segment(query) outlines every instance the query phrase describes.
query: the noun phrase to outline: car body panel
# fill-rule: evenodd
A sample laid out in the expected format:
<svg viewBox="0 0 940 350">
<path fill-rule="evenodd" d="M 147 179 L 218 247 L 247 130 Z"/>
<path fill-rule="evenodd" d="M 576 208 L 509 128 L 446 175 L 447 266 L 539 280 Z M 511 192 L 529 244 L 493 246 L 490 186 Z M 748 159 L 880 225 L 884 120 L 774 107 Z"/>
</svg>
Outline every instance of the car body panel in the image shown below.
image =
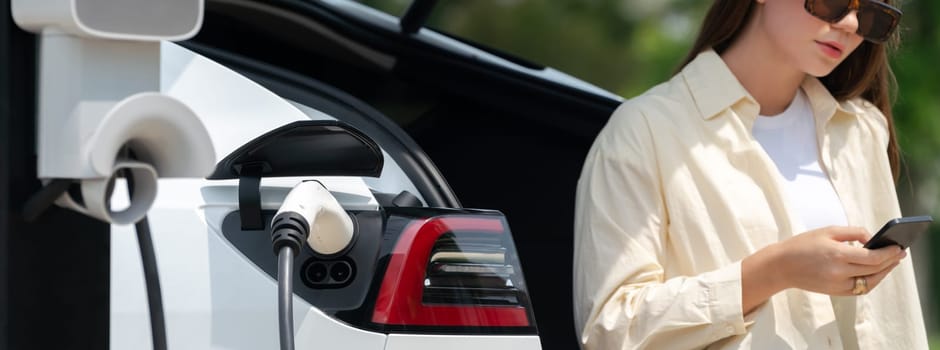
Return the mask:
<svg viewBox="0 0 940 350">
<path fill-rule="evenodd" d="M 169 347 L 187 349 L 277 349 L 278 320 L 277 315 L 276 282 L 248 260 L 225 239 L 220 231 L 223 218 L 238 208 L 237 181 L 231 180 L 174 179 L 160 181 L 160 192 L 149 217 L 161 281 Z M 111 348 L 116 349 L 141 349 L 150 346 L 149 322 L 145 291 L 134 227 L 113 225 L 112 230 L 112 254 L 111 279 L 120 282 L 111 284 Z M 332 318 L 295 295 L 293 303 L 297 349 L 318 348 L 328 344 L 350 346 L 355 349 L 382 349 L 386 335 L 354 328 Z M 349 210 L 377 210 L 377 205 L 361 178 L 319 178 Z M 262 186 L 262 208 L 276 209 L 287 193 L 301 178 L 264 179 Z M 116 187 L 115 198 L 126 198 L 120 180 Z M 121 201 L 115 201 L 114 206 L 124 205 Z"/>
<path fill-rule="evenodd" d="M 491 350 L 508 350 L 540 348 L 541 346 L 538 336 L 466 336 L 444 335 L 425 335 L 391 334 L 388 338 L 385 350 L 437 350 L 441 349 L 441 344 L 446 344 L 446 350 L 478 350 L 482 349 Z"/>
<path fill-rule="evenodd" d="M 276 281 L 245 257 L 221 232 L 224 218 L 238 209 L 238 180 L 160 179 L 157 197 L 149 214 L 152 236 L 161 281 L 169 347 L 176 349 L 269 349 L 277 347 L 278 331 Z M 163 43 L 162 90 L 188 104 L 207 126 L 219 159 L 256 137 L 289 122 L 308 119 L 334 119 L 320 111 L 284 99 L 233 71 L 173 43 Z M 136 239 L 131 226 L 111 225 L 111 277 L 110 344 L 113 349 L 146 349 L 150 343 L 147 302 Z M 296 295 L 294 299 L 294 322 L 297 349 L 342 346 L 353 349 L 381 349 L 387 346 L 387 334 L 358 329 L 333 318 Z M 372 192 L 378 189 L 396 193 L 402 190 L 414 190 L 415 185 L 385 153 L 385 167 L 380 178 L 368 178 L 335 176 L 318 178 L 348 211 L 379 211 L 380 207 Z M 506 349 L 540 349 L 536 336 L 453 336 L 410 334 L 392 343 L 393 348 L 410 344 L 439 348 L 456 343 L 477 344 Z M 308 177 L 262 178 L 260 191 L 262 209 L 277 209 L 291 188 Z M 128 204 L 124 180 L 117 180 L 111 206 L 117 209 Z"/>
</svg>

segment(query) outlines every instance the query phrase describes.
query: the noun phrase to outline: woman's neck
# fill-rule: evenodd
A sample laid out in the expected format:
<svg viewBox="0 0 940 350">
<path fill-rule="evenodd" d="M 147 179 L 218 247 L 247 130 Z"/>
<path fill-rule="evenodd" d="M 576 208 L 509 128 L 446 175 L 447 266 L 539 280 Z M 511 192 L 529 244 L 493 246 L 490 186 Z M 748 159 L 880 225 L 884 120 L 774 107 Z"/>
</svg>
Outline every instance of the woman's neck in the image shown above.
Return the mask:
<svg viewBox="0 0 940 350">
<path fill-rule="evenodd" d="M 760 114 L 767 116 L 777 115 L 785 111 L 791 102 L 804 79 L 806 74 L 798 69 L 767 39 L 757 27 L 757 22 L 753 21 L 748 25 L 752 28 L 746 28 L 732 45 L 721 54 L 722 58 L 741 84 L 756 100 L 760 107 Z"/>
</svg>

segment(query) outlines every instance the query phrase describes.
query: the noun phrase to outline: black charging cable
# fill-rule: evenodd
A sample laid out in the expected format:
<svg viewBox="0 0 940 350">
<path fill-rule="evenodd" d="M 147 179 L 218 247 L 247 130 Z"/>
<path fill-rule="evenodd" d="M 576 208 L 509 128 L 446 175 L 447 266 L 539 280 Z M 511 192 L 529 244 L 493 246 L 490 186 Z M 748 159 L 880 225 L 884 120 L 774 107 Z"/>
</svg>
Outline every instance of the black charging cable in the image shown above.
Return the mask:
<svg viewBox="0 0 940 350">
<path fill-rule="evenodd" d="M 147 293 L 153 346 L 153 350 L 166 350 L 167 346 L 164 315 L 159 277 L 149 224 L 146 215 L 140 220 L 134 224 L 142 260 Z M 23 208 L 23 217 L 26 222 L 32 222 L 39 218 L 41 214 L 51 206 L 57 198 L 67 191 L 76 181 L 72 179 L 52 179 L 28 199 Z M 126 178 L 129 198 L 133 199 L 133 177 L 131 171 L 125 169 L 121 174 Z"/>
<path fill-rule="evenodd" d="M 273 250 L 278 257 L 278 297 L 280 350 L 294 350 L 294 344 L 292 298 L 293 294 L 293 265 L 294 257 L 298 255 L 308 236 L 309 229 L 301 216 L 295 213 L 289 212 L 277 215 L 274 219 L 271 226 Z"/>
<path fill-rule="evenodd" d="M 147 293 L 153 346 L 153 350 L 167 350 L 167 345 L 164 312 L 162 302 L 162 296 L 155 254 L 149 224 L 146 216 L 135 223 L 135 227 L 142 260 Z"/>
<path fill-rule="evenodd" d="M 167 346 L 165 322 L 162 300 L 162 295 L 155 253 L 147 215 L 146 215 L 134 224 L 141 257 L 148 299 L 148 304 L 150 319 L 151 331 L 153 346 L 153 350 L 166 350 Z M 132 172 L 128 169 L 124 169 L 122 174 L 126 181 L 129 202 L 133 200 L 134 179 Z M 128 151 L 128 155 L 133 159 L 133 154 Z"/>
<path fill-rule="evenodd" d="M 49 207 L 53 204 L 55 200 L 68 190 L 71 185 L 75 182 L 73 179 L 53 179 L 48 182 L 37 192 L 30 197 L 26 202 L 23 209 L 23 219 L 27 222 L 33 222 Z"/>
<path fill-rule="evenodd" d="M 292 288 L 293 290 L 292 276 L 294 252 L 290 247 L 283 246 L 278 254 L 278 299 L 279 321 L 279 332 L 280 348 L 283 350 L 294 350 L 293 318 L 292 309 Z"/>
</svg>

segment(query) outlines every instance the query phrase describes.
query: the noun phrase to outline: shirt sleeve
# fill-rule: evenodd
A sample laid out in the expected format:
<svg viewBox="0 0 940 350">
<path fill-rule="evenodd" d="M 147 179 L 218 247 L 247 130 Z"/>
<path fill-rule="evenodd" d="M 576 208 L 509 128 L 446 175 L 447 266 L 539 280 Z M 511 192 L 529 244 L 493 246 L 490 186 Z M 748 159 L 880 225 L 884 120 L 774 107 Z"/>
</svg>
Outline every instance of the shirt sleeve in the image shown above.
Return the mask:
<svg viewBox="0 0 940 350">
<path fill-rule="evenodd" d="M 576 201 L 574 269 L 574 303 L 577 329 L 583 349 L 627 349 L 642 348 L 675 349 L 701 348 L 726 337 L 746 332 L 742 311 L 741 271 L 739 262 L 703 274 L 664 279 L 663 260 L 668 220 L 663 198 L 663 186 L 649 125 L 645 116 L 622 105 L 596 140 L 586 160 L 578 185 Z"/>
</svg>

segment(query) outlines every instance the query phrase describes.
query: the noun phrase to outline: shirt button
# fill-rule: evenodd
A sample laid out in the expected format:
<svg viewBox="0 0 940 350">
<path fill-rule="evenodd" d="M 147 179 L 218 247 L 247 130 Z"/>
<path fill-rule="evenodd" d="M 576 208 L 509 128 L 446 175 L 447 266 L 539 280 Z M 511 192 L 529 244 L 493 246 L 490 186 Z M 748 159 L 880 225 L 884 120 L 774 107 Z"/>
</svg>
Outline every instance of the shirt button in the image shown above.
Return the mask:
<svg viewBox="0 0 940 350">
<path fill-rule="evenodd" d="M 730 335 L 734 333 L 734 327 L 733 327 L 729 325 L 725 327 L 725 332 Z"/>
</svg>

